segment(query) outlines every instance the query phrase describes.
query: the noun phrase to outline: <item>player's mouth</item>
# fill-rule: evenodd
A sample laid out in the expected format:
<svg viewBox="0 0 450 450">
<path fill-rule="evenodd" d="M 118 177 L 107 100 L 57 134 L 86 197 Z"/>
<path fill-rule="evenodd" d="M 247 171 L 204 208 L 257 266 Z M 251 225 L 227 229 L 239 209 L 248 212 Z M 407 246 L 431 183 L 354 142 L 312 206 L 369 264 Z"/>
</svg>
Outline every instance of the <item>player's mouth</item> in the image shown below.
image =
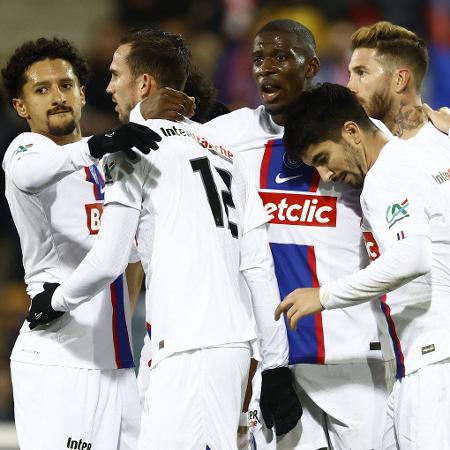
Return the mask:
<svg viewBox="0 0 450 450">
<path fill-rule="evenodd" d="M 56 115 L 61 114 L 72 113 L 72 109 L 70 108 L 56 108 L 48 112 L 48 115 Z"/>
<path fill-rule="evenodd" d="M 263 81 L 259 86 L 260 95 L 264 103 L 273 103 L 277 100 L 281 93 L 281 90 L 279 86 L 272 82 L 267 82 Z"/>
</svg>

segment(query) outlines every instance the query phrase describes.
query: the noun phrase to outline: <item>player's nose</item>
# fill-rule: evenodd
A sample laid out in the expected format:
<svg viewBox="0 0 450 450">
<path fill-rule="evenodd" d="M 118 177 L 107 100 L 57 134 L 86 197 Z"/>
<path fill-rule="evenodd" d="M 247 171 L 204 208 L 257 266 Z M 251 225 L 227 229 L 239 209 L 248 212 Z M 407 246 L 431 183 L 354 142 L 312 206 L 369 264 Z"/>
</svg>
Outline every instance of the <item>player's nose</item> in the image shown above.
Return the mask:
<svg viewBox="0 0 450 450">
<path fill-rule="evenodd" d="M 316 168 L 323 182 L 330 182 L 332 179 L 333 175 L 333 171 L 332 171 L 328 168 L 324 166 L 321 166 Z"/>
</svg>

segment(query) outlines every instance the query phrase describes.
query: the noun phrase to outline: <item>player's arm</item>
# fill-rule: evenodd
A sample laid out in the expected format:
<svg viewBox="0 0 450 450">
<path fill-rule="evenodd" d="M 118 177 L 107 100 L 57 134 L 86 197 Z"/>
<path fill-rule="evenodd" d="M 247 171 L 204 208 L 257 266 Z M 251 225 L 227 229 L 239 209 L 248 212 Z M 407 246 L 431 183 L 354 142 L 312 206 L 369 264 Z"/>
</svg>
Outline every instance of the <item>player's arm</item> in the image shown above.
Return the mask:
<svg viewBox="0 0 450 450">
<path fill-rule="evenodd" d="M 125 271 L 126 275 L 129 295 L 130 303 L 130 307 L 132 315 L 133 315 L 141 292 L 142 284 L 144 277 L 144 271 L 141 262 L 137 262 L 129 263 Z"/>
<path fill-rule="evenodd" d="M 446 107 L 442 107 L 438 110 L 434 110 L 429 106 L 427 104 L 423 104 L 423 110 L 436 128 L 450 136 L 450 108 Z"/>
<path fill-rule="evenodd" d="M 292 375 L 288 366 L 288 346 L 287 335 L 284 323 L 273 321 L 273 311 L 280 301 L 278 287 L 274 271 L 273 260 L 267 236 L 266 223 L 268 218 L 256 189 L 247 171 L 241 165 L 241 170 L 236 166 L 236 178 L 243 177 L 246 188 L 243 227 L 240 254 L 241 259 L 240 268 L 251 294 L 254 317 L 256 321 L 258 341 L 261 355 L 262 377 L 260 401 L 261 412 L 268 428 L 275 426 L 276 435 L 281 435 L 290 431 L 298 422 L 302 414 L 302 407 L 293 386 Z M 237 157 L 234 165 L 239 166 Z"/>
<path fill-rule="evenodd" d="M 277 321 L 284 312 L 291 328 L 295 329 L 299 320 L 305 316 L 327 309 L 343 308 L 371 300 L 400 287 L 418 277 L 427 273 L 431 268 L 431 242 L 428 236 L 415 235 L 402 240 L 395 243 L 384 253 L 367 267 L 353 274 L 335 281 L 324 284 L 321 288 L 296 289 L 287 296 L 277 308 L 275 314 Z"/>
<path fill-rule="evenodd" d="M 31 133 L 24 134 L 25 139 L 23 145 L 19 145 L 17 150 L 12 154 L 9 172 L 14 183 L 20 190 L 30 193 L 36 193 L 78 170 L 94 163 L 108 153 L 114 153 L 122 150 L 132 158 L 136 155 L 131 149 L 135 147 L 144 153 L 149 153 L 151 149 L 157 149 L 160 136 L 148 128 L 137 124 L 128 123 L 108 132 L 92 136 L 89 140 L 83 140 L 62 146 L 57 145 L 49 139 L 38 135 L 30 144 L 26 140 Z"/>
</svg>

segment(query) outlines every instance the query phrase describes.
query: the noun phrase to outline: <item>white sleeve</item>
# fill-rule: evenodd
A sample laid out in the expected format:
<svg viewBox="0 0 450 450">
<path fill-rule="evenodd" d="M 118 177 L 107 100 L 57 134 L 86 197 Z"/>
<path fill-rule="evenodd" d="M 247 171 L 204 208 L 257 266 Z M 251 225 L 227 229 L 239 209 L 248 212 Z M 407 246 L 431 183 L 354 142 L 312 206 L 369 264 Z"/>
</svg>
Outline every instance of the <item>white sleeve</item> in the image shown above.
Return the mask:
<svg viewBox="0 0 450 450">
<path fill-rule="evenodd" d="M 368 301 L 385 293 L 389 292 L 430 271 L 432 258 L 431 241 L 427 236 L 415 235 L 396 242 L 389 247 L 390 248 L 367 267 L 353 274 L 335 281 L 324 284 L 320 289 L 320 302 L 325 309 L 341 308 Z"/>
<path fill-rule="evenodd" d="M 114 204 L 105 207 L 102 217 L 101 227 L 93 247 L 78 267 L 65 282 L 58 287 L 52 298 L 52 307 L 58 311 L 70 311 L 80 304 L 89 300 L 122 273 L 128 263 L 129 257 L 139 220 L 140 211 L 121 205 Z"/>
<path fill-rule="evenodd" d="M 142 206 L 142 197 L 145 180 L 149 173 L 151 167 L 143 157 L 138 154 L 136 162 L 129 160 L 124 153 L 119 152 L 106 156 L 103 161 L 103 168 L 105 175 L 105 196 L 104 205 L 116 203 L 131 207 L 140 210 Z"/>
<path fill-rule="evenodd" d="M 56 145 L 53 141 L 43 136 L 39 136 L 27 144 L 27 138 L 25 137 L 22 144 L 18 143 L 18 148 L 13 152 L 9 162 L 10 166 L 9 171 L 12 180 L 19 190 L 30 193 L 36 193 L 49 186 L 57 182 L 68 175 L 86 166 L 93 164 L 98 161 L 90 155 L 86 139 L 77 142 L 61 146 Z M 32 135 L 32 133 L 27 133 L 23 135 Z"/>
<path fill-rule="evenodd" d="M 270 369 L 283 366 L 287 366 L 289 353 L 287 335 L 284 320 L 275 321 L 274 312 L 280 301 L 279 292 L 273 266 L 273 261 L 267 237 L 266 224 L 254 228 L 243 236 L 241 246 L 241 258 L 240 269 L 245 279 L 251 293 L 253 310 L 257 326 L 258 341 L 262 359 L 262 370 Z"/>
</svg>

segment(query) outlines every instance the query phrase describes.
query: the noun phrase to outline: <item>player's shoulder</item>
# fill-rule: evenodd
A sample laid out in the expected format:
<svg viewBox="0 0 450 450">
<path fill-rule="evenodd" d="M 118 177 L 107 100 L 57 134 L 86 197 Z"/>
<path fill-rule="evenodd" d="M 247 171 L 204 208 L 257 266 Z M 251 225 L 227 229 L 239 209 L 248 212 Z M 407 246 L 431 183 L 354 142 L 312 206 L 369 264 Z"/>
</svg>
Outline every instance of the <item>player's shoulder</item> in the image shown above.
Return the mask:
<svg viewBox="0 0 450 450">
<path fill-rule="evenodd" d="M 4 170 L 13 157 L 17 155 L 18 156 L 31 150 L 36 150 L 37 147 L 43 147 L 57 146 L 54 142 L 48 138 L 40 134 L 32 132 L 23 132 L 14 138 L 9 145 L 5 152 L 2 164 Z"/>
</svg>

